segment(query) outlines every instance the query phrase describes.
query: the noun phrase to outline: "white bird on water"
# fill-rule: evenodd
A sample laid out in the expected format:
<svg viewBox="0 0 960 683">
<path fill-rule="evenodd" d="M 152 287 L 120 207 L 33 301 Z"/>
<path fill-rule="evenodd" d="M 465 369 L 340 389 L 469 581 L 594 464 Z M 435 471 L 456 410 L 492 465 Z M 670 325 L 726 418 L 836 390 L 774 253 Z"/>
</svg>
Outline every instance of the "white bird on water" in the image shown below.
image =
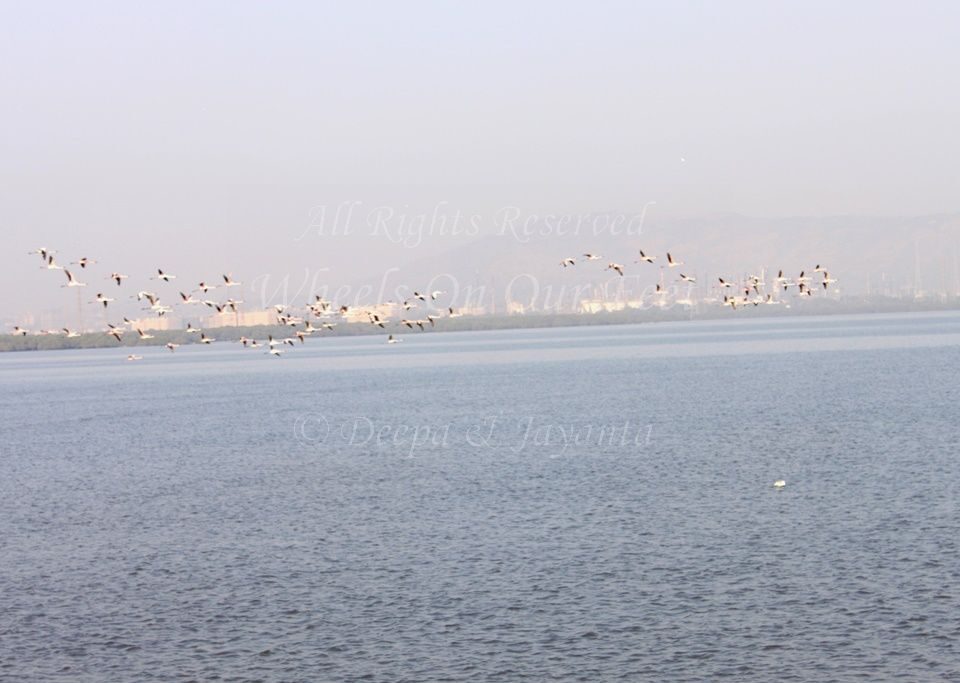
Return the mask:
<svg viewBox="0 0 960 683">
<path fill-rule="evenodd" d="M 396 338 L 395 338 L 393 334 L 389 334 L 387 341 L 388 344 L 393 344 L 400 343 L 404 340 Z"/>
<path fill-rule="evenodd" d="M 778 479 L 780 480 L 775 481 L 773 485 L 775 489 L 780 489 L 785 488 L 786 484 L 785 480 L 781 479 Z"/>
</svg>

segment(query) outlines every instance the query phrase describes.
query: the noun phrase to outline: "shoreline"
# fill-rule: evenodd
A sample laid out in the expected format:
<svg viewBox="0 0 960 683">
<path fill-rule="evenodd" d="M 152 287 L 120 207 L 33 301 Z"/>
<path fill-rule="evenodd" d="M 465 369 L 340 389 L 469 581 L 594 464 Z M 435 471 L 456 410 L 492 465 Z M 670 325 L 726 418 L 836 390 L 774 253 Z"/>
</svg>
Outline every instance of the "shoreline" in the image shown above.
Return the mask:
<svg viewBox="0 0 960 683">
<path fill-rule="evenodd" d="M 747 307 L 734 311 L 717 307 L 698 312 L 676 309 L 626 309 L 621 311 L 586 314 L 563 313 L 557 314 L 496 315 L 438 319 L 436 326 L 423 332 L 415 328 L 410 329 L 396 321 L 385 329 L 361 322 L 338 322 L 335 329 L 315 332 L 311 338 L 389 335 L 394 333 L 418 335 L 427 333 L 575 327 L 751 319 L 777 319 L 908 313 L 960 312 L 960 299 L 944 301 L 914 302 L 893 301 L 846 303 L 828 301 L 808 302 L 787 308 L 778 305 L 774 311 L 769 306 Z M 104 332 L 90 332 L 74 338 L 54 334 L 21 336 L 8 334 L 0 336 L 0 352 L 10 352 L 104 348 L 162 347 L 169 342 L 185 345 L 199 343 L 196 335 L 187 333 L 184 329 L 150 331 L 155 338 L 143 341 L 132 335 L 119 343 Z M 272 334 L 275 338 L 292 337 L 301 326 L 265 325 L 250 327 L 221 327 L 204 329 L 217 341 L 238 341 L 243 337 L 261 340 Z"/>
</svg>

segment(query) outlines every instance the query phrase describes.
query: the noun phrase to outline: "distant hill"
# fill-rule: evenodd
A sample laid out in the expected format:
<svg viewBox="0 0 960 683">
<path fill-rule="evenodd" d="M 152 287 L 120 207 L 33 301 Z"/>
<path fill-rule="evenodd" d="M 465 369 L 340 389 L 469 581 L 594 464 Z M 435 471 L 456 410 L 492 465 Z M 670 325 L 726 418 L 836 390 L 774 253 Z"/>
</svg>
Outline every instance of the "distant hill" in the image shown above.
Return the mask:
<svg viewBox="0 0 960 683">
<path fill-rule="evenodd" d="M 647 218 L 638 234 L 613 234 L 604 228 L 612 214 L 598 214 L 597 231 L 587 225 L 574 234 L 558 234 L 542 221 L 521 239 L 509 231 L 485 236 L 434 257 L 411 260 L 389 276 L 388 281 L 425 289 L 432 286 L 424 274 L 451 275 L 432 284 L 444 290 L 480 289 L 502 311 L 508 297 L 550 306 L 549 297 L 570 296 L 576 287 L 598 290 L 624 287 L 628 294 L 637 294 L 658 282 L 668 249 L 685 265 L 664 272 L 664 283 L 673 283 L 680 271 L 698 278 L 696 294 L 703 297 L 719 277 L 736 278 L 766 269 L 770 280 L 781 267 L 791 278 L 820 264 L 839 280 L 841 293 L 903 295 L 919 291 L 960 293 L 960 214 L 896 218 L 877 218 L 854 216 L 800 217 L 768 219 L 726 214 L 691 220 Z M 627 277 L 620 283 L 619 277 L 603 269 L 610 260 L 624 265 Z M 658 257 L 655 264 L 636 263 L 639 248 Z M 604 256 L 601 261 L 584 262 L 581 255 L 587 250 Z M 578 258 L 578 265 L 564 269 L 559 262 L 570 255 Z M 379 273 L 353 284 L 380 282 Z"/>
</svg>

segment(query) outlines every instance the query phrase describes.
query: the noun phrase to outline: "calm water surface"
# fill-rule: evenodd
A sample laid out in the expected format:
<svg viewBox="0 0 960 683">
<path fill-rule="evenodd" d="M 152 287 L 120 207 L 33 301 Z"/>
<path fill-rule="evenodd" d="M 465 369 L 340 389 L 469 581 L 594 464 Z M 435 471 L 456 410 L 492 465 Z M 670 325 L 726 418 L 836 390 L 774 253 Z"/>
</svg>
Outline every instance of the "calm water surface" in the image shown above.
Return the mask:
<svg viewBox="0 0 960 683">
<path fill-rule="evenodd" d="M 277 359 L 231 344 L 141 351 L 145 359 L 128 364 L 125 349 L 0 354 L 0 681 L 233 681 L 702 680 L 803 681 L 960 680 L 960 409 L 960 314 L 950 314 L 833 317 L 467 333 L 406 333 L 402 344 L 387 347 L 382 337 L 315 339 Z"/>
</svg>

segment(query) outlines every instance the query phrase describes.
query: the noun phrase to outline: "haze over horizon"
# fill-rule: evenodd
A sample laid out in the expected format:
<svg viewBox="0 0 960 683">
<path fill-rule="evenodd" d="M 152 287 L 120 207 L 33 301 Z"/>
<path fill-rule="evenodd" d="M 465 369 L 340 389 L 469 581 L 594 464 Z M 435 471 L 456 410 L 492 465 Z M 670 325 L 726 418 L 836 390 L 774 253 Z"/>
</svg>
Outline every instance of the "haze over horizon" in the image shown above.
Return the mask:
<svg viewBox="0 0 960 683">
<path fill-rule="evenodd" d="M 455 6 L 436 3 L 326 5 L 221 3 L 132 6 L 117 2 L 77 6 L 56 3 L 6 4 L 1 15 L 0 71 L 6 103 L 0 160 L 0 217 L 7 259 L 0 271 L 0 318 L 72 304 L 58 274 L 42 272 L 27 251 L 43 245 L 60 251 L 64 263 L 86 255 L 99 261 L 97 274 L 114 269 L 145 279 L 160 266 L 179 274 L 184 288 L 228 271 L 243 280 L 321 270 L 333 285 L 376 277 L 387 268 L 436 261 L 436 273 L 449 270 L 444 258 L 503 230 L 496 217 L 514 209 L 533 220 L 598 212 L 644 217 L 645 240 L 669 248 L 672 230 L 686 219 L 735 215 L 765 219 L 810 217 L 810 229 L 831 235 L 832 217 L 877 217 L 885 225 L 870 248 L 895 260 L 906 242 L 891 219 L 946 215 L 926 249 L 951 281 L 957 241 L 960 94 L 952 82 L 960 57 L 953 35 L 960 11 L 954 3 L 923 3 L 910 11 L 894 3 L 771 5 L 760 3 L 633 3 Z M 728 224 L 714 239 L 734 249 L 703 268 L 724 268 L 763 231 L 762 222 L 745 220 L 742 234 Z M 850 273 L 867 222 L 854 218 L 856 240 L 839 233 L 827 247 L 847 259 L 830 266 Z M 517 250 L 553 265 L 572 242 L 560 239 Z M 808 243 L 780 230 L 776 249 L 799 260 Z M 357 205 L 350 234 L 329 217 L 350 204 Z M 451 228 L 455 213 L 466 218 L 459 233 Z M 903 277 L 915 266 L 907 255 Z M 85 299 L 99 289 L 91 279 Z"/>
<path fill-rule="evenodd" d="M 957 681 L 960 670 L 960 494 L 957 417 L 960 394 L 960 2 L 792 0 L 251 1 L 0 0 L 0 415 L 0 683 L 80 681 L 710 681 Z"/>
</svg>

